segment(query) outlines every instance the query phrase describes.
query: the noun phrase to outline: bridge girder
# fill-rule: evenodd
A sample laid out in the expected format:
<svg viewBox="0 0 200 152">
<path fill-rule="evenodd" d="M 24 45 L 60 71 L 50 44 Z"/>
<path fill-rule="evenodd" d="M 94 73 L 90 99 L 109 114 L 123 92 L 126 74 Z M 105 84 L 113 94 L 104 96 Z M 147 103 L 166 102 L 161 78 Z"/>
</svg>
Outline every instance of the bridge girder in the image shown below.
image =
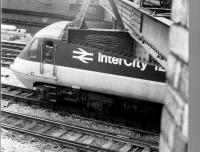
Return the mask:
<svg viewBox="0 0 200 152">
<path fill-rule="evenodd" d="M 149 52 L 157 61 L 159 63 L 165 68 L 167 67 L 167 56 L 169 51 L 168 44 L 168 38 L 169 28 L 171 24 L 171 20 L 161 17 L 156 17 L 152 14 L 144 9 L 140 7 L 140 3 L 136 4 L 127 0 L 112 0 L 115 4 L 118 11 L 117 12 L 121 15 L 117 17 L 122 19 L 121 20 L 124 24 L 125 27 L 133 38 Z M 108 0 L 100 0 L 99 3 L 113 18 L 117 20 L 117 18 L 115 15 L 114 11 L 111 9 L 112 7 L 108 5 Z"/>
</svg>

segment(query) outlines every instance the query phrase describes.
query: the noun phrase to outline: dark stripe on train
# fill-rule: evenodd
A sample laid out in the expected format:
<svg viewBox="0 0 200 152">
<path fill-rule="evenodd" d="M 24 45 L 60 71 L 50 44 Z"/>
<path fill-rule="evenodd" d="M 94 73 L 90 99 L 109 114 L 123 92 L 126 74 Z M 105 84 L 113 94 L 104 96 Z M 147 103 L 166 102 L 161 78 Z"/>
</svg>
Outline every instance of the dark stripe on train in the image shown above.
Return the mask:
<svg viewBox="0 0 200 152">
<path fill-rule="evenodd" d="M 135 78 L 153 81 L 160 82 L 165 82 L 166 78 L 166 73 L 162 71 L 157 71 L 155 70 L 155 66 L 148 64 L 143 72 L 142 70 L 141 72 L 141 68 L 137 68 L 132 66 L 125 66 L 124 62 L 125 61 L 121 59 L 121 66 L 120 63 L 116 64 L 117 62 L 115 57 L 115 61 L 112 65 L 111 61 L 109 65 L 108 60 L 107 63 L 106 63 L 98 62 L 99 53 L 101 53 L 101 55 L 109 55 L 106 51 L 103 52 L 97 49 L 87 47 L 76 44 L 68 44 L 58 41 L 57 42 L 56 61 L 56 65 L 85 70 L 93 71 L 97 72 L 106 73 L 122 76 Z M 80 49 L 82 49 L 88 53 L 93 53 L 93 55 L 85 55 L 83 59 L 87 58 L 87 59 L 83 61 L 87 61 L 89 63 L 84 63 L 84 62 L 76 58 L 81 56 Z M 28 56 L 28 51 L 23 50 L 25 51 L 18 56 L 21 58 L 28 60 L 30 60 Z M 36 59 L 30 59 L 33 61 L 40 62 L 40 48 L 42 47 L 38 47 L 38 58 Z M 132 65 L 130 60 L 126 62 L 128 65 Z M 53 64 L 53 61 L 46 61 L 46 63 Z M 142 66 L 142 62 L 138 63 L 140 67 Z M 115 56 L 111 55 L 110 54 L 110 58 Z M 90 61 L 92 57 L 93 61 Z M 105 58 L 104 57 L 104 62 L 105 62 Z"/>
</svg>

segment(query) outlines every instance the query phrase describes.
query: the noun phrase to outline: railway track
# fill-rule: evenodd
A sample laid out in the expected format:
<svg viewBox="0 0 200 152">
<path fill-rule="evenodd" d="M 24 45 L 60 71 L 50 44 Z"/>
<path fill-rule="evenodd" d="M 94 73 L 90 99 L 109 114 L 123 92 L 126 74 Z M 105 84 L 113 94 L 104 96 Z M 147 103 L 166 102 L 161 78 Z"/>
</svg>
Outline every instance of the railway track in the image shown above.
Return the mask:
<svg viewBox="0 0 200 152">
<path fill-rule="evenodd" d="M 2 92 L 2 98 L 13 99 L 15 100 L 13 101 L 25 102 L 29 104 L 40 105 L 47 107 L 51 107 L 52 109 L 53 103 L 52 106 L 49 102 L 41 101 L 39 100 L 37 95 L 35 91 L 33 90 L 28 89 L 10 85 L 4 84 L 3 83 L 1 88 Z M 136 136 L 137 135 L 141 135 L 140 136 L 139 138 L 134 138 L 134 136 L 126 137 L 122 134 L 110 132 L 112 135 L 120 138 L 124 138 L 125 141 L 128 142 L 134 143 L 141 144 L 140 147 L 143 143 L 143 148 L 150 147 L 156 150 L 154 151 L 157 151 L 158 147 L 158 143 L 154 141 L 146 140 L 148 136 L 158 136 L 158 134 L 152 133 L 150 132 L 137 129 L 134 129 L 130 127 L 126 127 L 121 125 L 117 125 L 106 122 L 101 121 L 97 120 L 96 123 L 99 123 L 103 125 L 121 128 L 127 129 L 134 132 Z M 88 121 L 88 120 L 94 122 L 94 119 L 86 119 L 85 117 L 79 118 L 81 117 L 77 116 L 78 119 L 82 119 Z M 108 132 L 104 132 L 104 134 L 109 134 Z M 112 136 L 108 137 L 111 138 Z M 75 126 L 78 127 L 78 125 Z"/>
<path fill-rule="evenodd" d="M 14 60 L 22 50 L 25 46 L 27 44 L 23 43 L 18 43 L 10 41 L 2 41 L 1 44 L 2 49 L 1 50 L 1 55 L 2 53 L 1 60 L 2 58 L 1 63 L 1 65 L 5 67 L 9 67 L 10 64 L 13 63 Z"/>
<path fill-rule="evenodd" d="M 4 84 L 2 82 L 1 87 L 1 92 L 2 98 L 13 99 L 16 101 L 18 101 L 34 104 L 42 104 L 43 102 L 38 100 L 38 98 L 35 91 L 33 90 L 28 89 L 20 87 Z M 45 103 L 44 105 L 46 106 L 47 104 Z"/>
<path fill-rule="evenodd" d="M 2 40 L 1 45 L 3 48 L 8 48 L 22 50 L 25 46 L 27 44 L 18 42 L 7 41 L 3 41 Z"/>
<path fill-rule="evenodd" d="M 131 151 L 138 152 L 146 152 L 147 150 L 154 151 L 158 151 L 158 147 L 146 142 L 143 142 L 125 137 L 102 132 L 97 130 L 90 129 L 82 127 L 75 126 L 59 122 L 40 118 L 41 117 L 36 117 L 28 115 L 13 112 L 4 110 L 1 110 L 1 127 L 10 130 L 46 139 L 51 140 L 60 144 L 64 146 L 69 146 L 69 147 L 79 151 L 114 151 L 127 152 Z M 101 144 L 98 143 L 101 141 Z"/>
</svg>

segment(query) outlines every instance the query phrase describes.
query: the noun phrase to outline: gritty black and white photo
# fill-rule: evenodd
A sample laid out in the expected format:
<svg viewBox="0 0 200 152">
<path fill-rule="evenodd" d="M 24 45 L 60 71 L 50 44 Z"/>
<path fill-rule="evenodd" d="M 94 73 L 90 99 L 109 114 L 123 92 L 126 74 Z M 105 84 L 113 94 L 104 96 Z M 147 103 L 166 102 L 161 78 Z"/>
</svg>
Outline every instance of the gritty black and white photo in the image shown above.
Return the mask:
<svg viewBox="0 0 200 152">
<path fill-rule="evenodd" d="M 1 91 L 1 152 L 188 152 L 189 79 L 189 0 L 1 0 Z"/>
</svg>

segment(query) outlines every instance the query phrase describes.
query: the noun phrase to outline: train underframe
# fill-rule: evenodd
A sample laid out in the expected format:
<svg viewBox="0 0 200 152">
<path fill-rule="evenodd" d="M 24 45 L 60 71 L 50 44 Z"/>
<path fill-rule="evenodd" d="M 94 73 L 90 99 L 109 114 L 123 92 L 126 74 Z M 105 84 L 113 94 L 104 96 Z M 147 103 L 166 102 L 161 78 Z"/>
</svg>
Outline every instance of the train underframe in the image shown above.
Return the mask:
<svg viewBox="0 0 200 152">
<path fill-rule="evenodd" d="M 72 88 L 68 87 L 55 85 L 42 83 L 35 83 L 34 86 L 34 91 L 35 89 L 40 100 L 45 100 L 50 102 L 54 102 L 56 104 L 62 104 L 71 103 L 80 106 L 89 110 L 100 112 L 108 114 L 117 113 L 121 113 L 129 115 L 130 114 L 138 113 L 142 114 L 146 114 L 154 116 L 161 112 L 162 107 L 163 105 L 161 104 L 144 101 L 136 99 L 131 99 L 123 97 L 116 96 L 99 93 L 80 89 L 81 88 L 73 87 Z"/>
</svg>

